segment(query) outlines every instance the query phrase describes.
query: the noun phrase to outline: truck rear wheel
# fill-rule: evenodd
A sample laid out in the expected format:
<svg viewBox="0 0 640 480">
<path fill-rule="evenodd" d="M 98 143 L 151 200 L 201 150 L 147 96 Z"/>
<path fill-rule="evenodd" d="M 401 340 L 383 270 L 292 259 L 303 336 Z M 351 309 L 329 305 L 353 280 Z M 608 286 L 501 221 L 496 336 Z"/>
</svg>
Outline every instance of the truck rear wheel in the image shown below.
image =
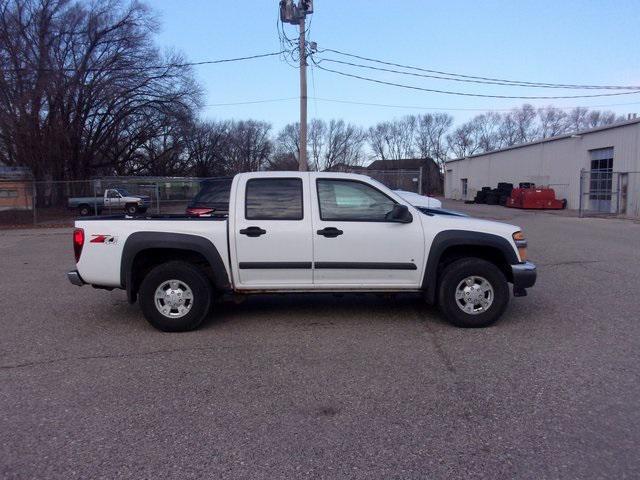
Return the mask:
<svg viewBox="0 0 640 480">
<path fill-rule="evenodd" d="M 452 263 L 446 267 L 440 279 L 438 294 L 439 305 L 447 320 L 458 327 L 471 328 L 489 326 L 498 320 L 503 313 L 509 301 L 509 291 L 507 279 L 501 270 L 494 264 L 478 258 L 463 258 Z"/>
<path fill-rule="evenodd" d="M 210 309 L 212 298 L 212 286 L 204 272 L 196 266 L 185 262 L 175 261 L 159 265 L 151 270 L 145 277 L 141 285 L 139 293 L 139 302 L 144 315 L 151 325 L 160 330 L 168 332 L 176 332 L 193 330 L 199 326 L 206 317 Z"/>
<path fill-rule="evenodd" d="M 83 204 L 78 207 L 78 211 L 80 216 L 88 216 L 92 213 L 93 209 L 93 208 L 86 204 Z"/>
</svg>

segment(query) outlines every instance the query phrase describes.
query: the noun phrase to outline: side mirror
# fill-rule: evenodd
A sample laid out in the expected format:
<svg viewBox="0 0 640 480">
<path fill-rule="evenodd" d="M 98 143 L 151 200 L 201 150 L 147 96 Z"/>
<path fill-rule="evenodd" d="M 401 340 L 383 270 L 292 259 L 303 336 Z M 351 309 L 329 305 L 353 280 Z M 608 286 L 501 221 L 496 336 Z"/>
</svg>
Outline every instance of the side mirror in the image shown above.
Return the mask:
<svg viewBox="0 0 640 480">
<path fill-rule="evenodd" d="M 390 212 L 385 215 L 385 219 L 388 221 L 400 223 L 410 223 L 413 221 L 413 217 L 409 210 L 407 206 L 402 204 L 396 204 L 391 212 Z"/>
</svg>

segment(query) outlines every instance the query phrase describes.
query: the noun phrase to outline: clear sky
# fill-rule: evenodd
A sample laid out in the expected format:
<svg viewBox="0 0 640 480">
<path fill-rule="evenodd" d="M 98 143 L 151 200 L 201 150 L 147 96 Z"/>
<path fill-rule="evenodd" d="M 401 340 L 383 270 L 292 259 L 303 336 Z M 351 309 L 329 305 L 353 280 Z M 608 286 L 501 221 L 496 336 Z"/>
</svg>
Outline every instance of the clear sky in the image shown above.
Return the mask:
<svg viewBox="0 0 640 480">
<path fill-rule="evenodd" d="M 640 85 L 640 0 L 596 1 L 559 0 L 513 1 L 469 0 L 461 1 L 390 0 L 316 0 L 309 39 L 318 43 L 319 48 L 332 48 L 375 58 L 432 69 L 481 76 L 550 83 Z M 149 0 L 149 4 L 156 12 L 162 25 L 158 41 L 162 48 L 174 48 L 184 53 L 189 62 L 243 56 L 276 51 L 280 48 L 276 26 L 279 0 Z M 359 102 L 400 105 L 408 108 L 395 108 L 337 103 L 309 99 L 309 117 L 342 118 L 366 127 L 380 120 L 437 109 L 451 112 L 458 124 L 480 112 L 470 110 L 507 109 L 525 103 L 521 100 L 470 98 L 409 90 L 369 83 L 313 69 L 309 73 L 309 97 Z M 270 121 L 276 129 L 299 118 L 298 103 L 296 99 L 245 105 L 210 106 L 216 104 L 292 98 L 298 95 L 298 72 L 276 56 L 250 61 L 196 67 L 196 74 L 206 91 L 204 117 L 213 119 L 250 118 Z M 477 93 L 513 95 L 567 95 L 593 92 L 478 85 L 403 76 L 333 65 L 334 69 L 422 87 Z M 563 107 L 617 105 L 608 108 L 620 114 L 640 112 L 640 94 L 603 98 L 528 101 L 537 106 L 552 104 Z M 296 27 L 285 25 L 290 38 L 297 36 Z"/>
</svg>

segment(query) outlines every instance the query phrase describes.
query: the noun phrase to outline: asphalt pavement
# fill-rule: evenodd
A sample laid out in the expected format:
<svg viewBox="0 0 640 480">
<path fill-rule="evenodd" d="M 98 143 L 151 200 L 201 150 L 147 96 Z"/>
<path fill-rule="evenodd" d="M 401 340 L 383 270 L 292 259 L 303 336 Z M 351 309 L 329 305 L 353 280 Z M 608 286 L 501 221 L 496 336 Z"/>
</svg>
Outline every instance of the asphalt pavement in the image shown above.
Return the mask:
<svg viewBox="0 0 640 480">
<path fill-rule="evenodd" d="M 129 305 L 122 291 L 109 292 L 69 285 L 64 274 L 73 264 L 70 229 L 0 230 L 0 478 L 112 479 L 117 478 L 237 478 L 256 479 L 311 478 L 433 479 L 444 478 L 640 478 L 640 223 L 613 219 L 579 219 L 571 216 L 447 202 L 445 206 L 523 226 L 529 240 L 531 259 L 539 265 L 538 283 L 525 298 L 514 298 L 502 320 L 490 329 L 460 330 L 444 322 L 437 310 L 411 295 L 383 298 L 372 295 L 278 295 L 253 297 L 241 304 L 223 303 L 200 330 L 181 334 L 160 333 L 147 324 L 136 305 Z"/>
</svg>

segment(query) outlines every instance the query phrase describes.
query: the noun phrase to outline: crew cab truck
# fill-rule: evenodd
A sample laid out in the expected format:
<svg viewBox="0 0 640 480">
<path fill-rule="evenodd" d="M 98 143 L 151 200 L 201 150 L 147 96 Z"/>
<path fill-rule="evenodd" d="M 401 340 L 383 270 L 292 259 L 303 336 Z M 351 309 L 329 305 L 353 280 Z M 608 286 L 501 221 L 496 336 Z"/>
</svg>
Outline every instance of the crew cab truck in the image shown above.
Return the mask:
<svg viewBox="0 0 640 480">
<path fill-rule="evenodd" d="M 68 208 L 77 209 L 80 216 L 88 216 L 92 214 L 100 214 L 105 208 L 115 212 L 124 210 L 128 215 L 134 215 L 138 213 L 144 213 L 150 205 L 150 197 L 142 195 L 134 196 L 129 194 L 125 189 L 118 188 L 105 189 L 103 197 L 79 197 L 69 198 L 68 203 Z"/>
<path fill-rule="evenodd" d="M 437 303 L 448 320 L 461 328 L 489 326 L 502 315 L 510 298 L 509 283 L 513 284 L 514 296 L 523 296 L 536 281 L 536 267 L 526 259 L 526 240 L 517 226 L 466 217 L 422 213 L 384 185 L 366 176 L 344 173 L 258 172 L 235 175 L 231 187 L 228 214 L 208 217 L 169 216 L 125 217 L 107 217 L 77 220 L 73 235 L 76 269 L 67 273 L 71 283 L 109 289 L 125 289 L 130 302 L 138 301 L 145 316 L 154 327 L 164 331 L 182 331 L 196 329 L 215 306 L 213 300 L 222 293 L 250 294 L 275 292 L 420 292 L 428 302 Z"/>
</svg>

